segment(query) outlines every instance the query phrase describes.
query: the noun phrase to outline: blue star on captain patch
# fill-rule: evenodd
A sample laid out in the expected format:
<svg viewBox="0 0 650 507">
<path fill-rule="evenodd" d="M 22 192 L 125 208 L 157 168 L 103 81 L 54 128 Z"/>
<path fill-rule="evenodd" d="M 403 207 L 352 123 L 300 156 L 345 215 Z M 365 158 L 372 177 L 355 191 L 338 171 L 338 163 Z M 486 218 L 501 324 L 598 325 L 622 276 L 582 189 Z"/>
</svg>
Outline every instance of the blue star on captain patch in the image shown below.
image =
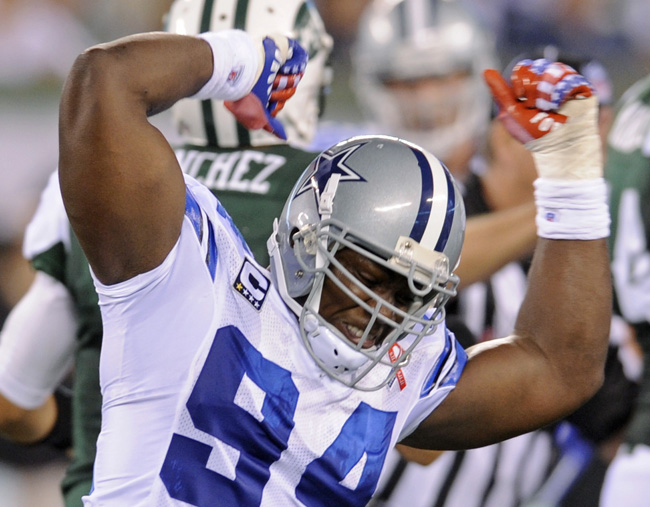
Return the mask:
<svg viewBox="0 0 650 507">
<path fill-rule="evenodd" d="M 346 182 L 366 182 L 364 178 L 347 165 L 346 161 L 355 151 L 365 144 L 365 143 L 352 146 L 339 152 L 334 155 L 328 152 L 322 153 L 316 162 L 314 170 L 312 174 L 303 184 L 296 194 L 297 196 L 313 188 L 317 188 L 317 196 L 322 193 L 330 177 L 334 174 L 341 174 L 339 183 Z"/>
</svg>

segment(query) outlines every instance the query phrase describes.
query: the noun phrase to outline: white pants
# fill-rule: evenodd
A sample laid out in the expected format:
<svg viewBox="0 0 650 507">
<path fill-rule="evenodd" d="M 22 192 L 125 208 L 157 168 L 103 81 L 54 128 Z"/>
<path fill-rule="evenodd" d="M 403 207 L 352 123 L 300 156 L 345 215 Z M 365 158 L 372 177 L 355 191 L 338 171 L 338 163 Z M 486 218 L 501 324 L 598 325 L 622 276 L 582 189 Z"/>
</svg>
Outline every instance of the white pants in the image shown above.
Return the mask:
<svg viewBox="0 0 650 507">
<path fill-rule="evenodd" d="M 635 445 L 631 451 L 628 445 L 623 444 L 608 469 L 601 494 L 600 507 L 648 507 L 650 500 L 650 447 L 640 444 Z"/>
</svg>

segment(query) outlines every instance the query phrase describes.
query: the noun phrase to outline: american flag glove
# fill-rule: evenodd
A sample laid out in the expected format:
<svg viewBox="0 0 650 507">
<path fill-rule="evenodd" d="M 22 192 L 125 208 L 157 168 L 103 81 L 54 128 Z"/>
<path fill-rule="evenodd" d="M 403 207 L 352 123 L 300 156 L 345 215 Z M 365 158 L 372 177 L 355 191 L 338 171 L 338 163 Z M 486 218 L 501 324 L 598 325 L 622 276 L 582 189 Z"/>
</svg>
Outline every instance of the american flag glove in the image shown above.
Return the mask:
<svg viewBox="0 0 650 507">
<path fill-rule="evenodd" d="M 510 84 L 495 70 L 485 70 L 485 79 L 499 108 L 499 117 L 511 134 L 523 143 L 527 143 L 541 137 L 558 128 L 567 121 L 567 116 L 558 111 L 568 100 L 592 97 L 592 89 L 587 80 L 568 65 L 558 62 L 553 63 L 543 59 L 532 60 L 526 59 L 517 63 L 513 69 Z"/>
<path fill-rule="evenodd" d="M 520 61 L 513 69 L 510 84 L 495 70 L 485 70 L 484 77 L 500 110 L 498 116 L 512 136 L 522 142 L 533 154 L 539 176 L 543 178 L 570 180 L 596 178 L 602 177 L 602 151 L 598 125 L 598 100 L 588 81 L 569 66 L 558 62 L 552 63 L 544 59 Z"/>
<path fill-rule="evenodd" d="M 261 40 L 260 51 L 260 65 L 257 78 L 250 94 L 237 101 L 226 101 L 225 105 L 245 127 L 252 130 L 262 128 L 282 139 L 287 139 L 283 125 L 276 117 L 277 113 L 283 108 L 286 101 L 294 94 L 306 68 L 308 58 L 308 54 L 295 39 L 288 38 L 282 35 L 270 35 Z"/>
</svg>

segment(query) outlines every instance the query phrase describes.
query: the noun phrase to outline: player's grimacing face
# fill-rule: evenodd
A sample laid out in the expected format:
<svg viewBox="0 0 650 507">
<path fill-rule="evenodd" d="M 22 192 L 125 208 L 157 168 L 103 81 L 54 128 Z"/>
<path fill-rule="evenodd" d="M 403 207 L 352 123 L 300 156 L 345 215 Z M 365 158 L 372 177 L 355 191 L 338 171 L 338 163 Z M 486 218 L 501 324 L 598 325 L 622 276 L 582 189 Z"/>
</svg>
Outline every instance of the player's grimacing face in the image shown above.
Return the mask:
<svg viewBox="0 0 650 507">
<path fill-rule="evenodd" d="M 337 253 L 336 257 L 347 270 L 360 282 L 377 295 L 403 311 L 407 311 L 413 299 L 406 279 L 402 276 L 379 265 L 358 253 L 348 249 L 343 249 Z M 335 327 L 352 342 L 357 343 L 369 323 L 371 316 L 366 310 L 358 305 L 331 280 L 326 279 L 322 293 L 320 309 L 319 313 L 328 322 Z M 333 272 L 344 284 L 353 293 L 374 308 L 376 303 L 372 298 L 345 276 L 338 269 L 333 268 Z M 373 327 L 371 334 L 372 340 L 365 343 L 363 348 L 368 348 L 381 342 L 392 330 L 391 326 L 377 322 Z M 391 319 L 395 318 L 394 313 L 382 305 L 381 314 Z"/>
</svg>

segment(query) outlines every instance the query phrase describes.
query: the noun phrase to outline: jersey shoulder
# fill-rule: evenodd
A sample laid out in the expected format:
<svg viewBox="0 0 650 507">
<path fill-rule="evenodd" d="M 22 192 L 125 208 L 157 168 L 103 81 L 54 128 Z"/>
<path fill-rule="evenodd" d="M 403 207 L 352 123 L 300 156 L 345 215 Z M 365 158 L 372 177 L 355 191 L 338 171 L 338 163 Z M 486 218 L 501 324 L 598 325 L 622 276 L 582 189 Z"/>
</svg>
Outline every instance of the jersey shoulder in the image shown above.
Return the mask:
<svg viewBox="0 0 650 507">
<path fill-rule="evenodd" d="M 41 194 L 37 208 L 25 231 L 23 246 L 23 256 L 34 264 L 36 268 L 46 272 L 62 281 L 61 267 L 64 262 L 65 252 L 70 249 L 71 239 L 70 228 L 59 187 L 58 170 L 51 175 L 45 188 Z"/>
</svg>

